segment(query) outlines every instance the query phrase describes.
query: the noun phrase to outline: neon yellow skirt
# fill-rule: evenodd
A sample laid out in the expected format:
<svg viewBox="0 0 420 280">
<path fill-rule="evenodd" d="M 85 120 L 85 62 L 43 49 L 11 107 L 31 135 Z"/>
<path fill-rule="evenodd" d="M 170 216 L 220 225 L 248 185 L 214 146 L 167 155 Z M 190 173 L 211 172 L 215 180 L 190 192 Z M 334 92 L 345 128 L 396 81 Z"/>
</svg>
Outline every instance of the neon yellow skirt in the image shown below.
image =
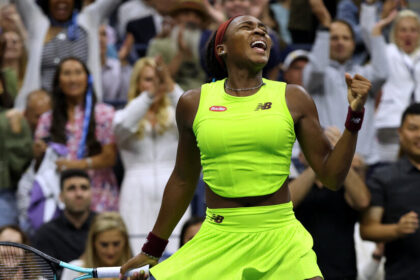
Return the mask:
<svg viewBox="0 0 420 280">
<path fill-rule="evenodd" d="M 179 280 L 213 280 L 217 279 L 236 280 L 255 280 L 259 279 L 292 280 L 302 280 L 322 275 L 317 265 L 316 255 L 312 249 L 313 243 L 312 237 L 294 216 L 292 202 L 283 204 L 255 207 L 207 209 L 205 221 L 196 236 L 169 258 L 151 269 L 152 275 L 158 280 L 174 279 Z"/>
</svg>

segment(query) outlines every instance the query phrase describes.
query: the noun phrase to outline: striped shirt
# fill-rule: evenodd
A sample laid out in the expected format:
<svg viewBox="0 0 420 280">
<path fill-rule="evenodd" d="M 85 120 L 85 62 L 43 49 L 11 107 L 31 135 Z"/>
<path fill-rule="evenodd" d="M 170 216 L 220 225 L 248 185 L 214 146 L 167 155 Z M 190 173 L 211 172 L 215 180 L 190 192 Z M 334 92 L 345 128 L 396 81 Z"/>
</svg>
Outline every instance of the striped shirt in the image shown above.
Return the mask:
<svg viewBox="0 0 420 280">
<path fill-rule="evenodd" d="M 61 32 L 54 38 L 50 41 L 45 44 L 43 48 L 42 55 L 41 71 L 42 87 L 51 93 L 52 87 L 53 79 L 57 66 L 62 59 L 70 56 L 78 58 L 87 63 L 88 55 L 88 40 L 86 31 L 79 26 L 77 28 L 77 34 L 78 36 L 76 40 L 69 40 L 66 29 Z"/>
</svg>

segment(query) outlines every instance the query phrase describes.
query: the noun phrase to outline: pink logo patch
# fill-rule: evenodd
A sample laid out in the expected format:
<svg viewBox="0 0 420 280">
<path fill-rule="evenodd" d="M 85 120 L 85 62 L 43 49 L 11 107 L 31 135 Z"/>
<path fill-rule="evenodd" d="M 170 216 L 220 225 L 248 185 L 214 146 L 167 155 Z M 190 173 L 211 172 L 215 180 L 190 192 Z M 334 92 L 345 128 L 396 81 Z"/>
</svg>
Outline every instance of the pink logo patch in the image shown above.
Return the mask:
<svg viewBox="0 0 420 280">
<path fill-rule="evenodd" d="M 222 106 L 212 106 L 208 109 L 211 111 L 220 112 L 226 111 L 227 109 L 226 107 Z"/>
</svg>

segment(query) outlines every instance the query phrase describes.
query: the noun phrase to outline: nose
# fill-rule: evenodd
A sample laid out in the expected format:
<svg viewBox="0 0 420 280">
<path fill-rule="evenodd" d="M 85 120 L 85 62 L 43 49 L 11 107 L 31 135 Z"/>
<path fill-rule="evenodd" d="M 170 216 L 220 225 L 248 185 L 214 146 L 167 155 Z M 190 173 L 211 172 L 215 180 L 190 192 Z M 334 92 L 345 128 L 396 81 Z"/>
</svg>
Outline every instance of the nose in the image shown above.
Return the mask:
<svg viewBox="0 0 420 280">
<path fill-rule="evenodd" d="M 106 254 L 109 256 L 114 256 L 116 251 L 116 247 L 111 245 L 107 247 L 106 250 Z"/>
<path fill-rule="evenodd" d="M 80 197 L 83 196 L 84 192 L 85 191 L 81 188 L 77 188 L 76 191 L 76 196 Z"/>
<path fill-rule="evenodd" d="M 257 26 L 254 30 L 254 34 L 261 35 L 259 36 L 264 36 L 265 34 L 265 33 L 261 28 Z"/>
</svg>

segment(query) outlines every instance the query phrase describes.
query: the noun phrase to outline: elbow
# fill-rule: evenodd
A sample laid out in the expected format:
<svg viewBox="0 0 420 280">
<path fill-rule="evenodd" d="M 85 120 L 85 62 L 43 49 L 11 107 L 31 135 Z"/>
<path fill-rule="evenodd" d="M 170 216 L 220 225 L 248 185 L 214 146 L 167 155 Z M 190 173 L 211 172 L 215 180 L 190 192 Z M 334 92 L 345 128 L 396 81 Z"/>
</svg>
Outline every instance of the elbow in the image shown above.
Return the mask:
<svg viewBox="0 0 420 280">
<path fill-rule="evenodd" d="M 102 147 L 102 152 L 100 155 L 100 160 L 102 163 L 103 164 L 102 167 L 107 168 L 112 167 L 115 165 L 117 157 L 117 149 L 115 144 L 109 144 L 106 146 Z"/>
<path fill-rule="evenodd" d="M 133 133 L 129 127 L 125 126 L 124 125 L 122 122 L 118 122 L 114 120 L 112 127 L 113 132 L 115 136 L 117 142 L 120 143 L 125 142 L 125 140 L 138 131 L 134 131 Z"/>
<path fill-rule="evenodd" d="M 359 233 L 360 231 L 360 237 L 364 240 L 375 242 L 379 242 L 381 241 L 374 237 L 376 236 L 372 236 L 371 231 L 369 226 L 367 225 L 360 224 L 360 228 Z"/>
<path fill-rule="evenodd" d="M 376 83 L 384 84 L 387 80 L 389 76 L 388 68 L 387 70 L 386 67 L 381 67 L 383 68 L 377 68 L 376 76 L 375 81 L 376 79 Z"/>
<path fill-rule="evenodd" d="M 370 195 L 366 195 L 368 196 L 361 198 L 356 201 L 355 210 L 359 211 L 363 211 L 367 209 L 370 205 Z"/>
<path fill-rule="evenodd" d="M 332 191 L 337 191 L 341 189 L 344 183 L 344 179 L 345 178 L 341 179 L 337 177 L 323 177 L 325 178 L 320 178 L 321 181 L 324 186 L 328 189 Z"/>
<path fill-rule="evenodd" d="M 116 164 L 117 157 L 116 152 L 116 150 L 112 151 L 114 152 L 109 152 L 107 157 L 109 161 L 109 166 L 112 167 Z"/>
<path fill-rule="evenodd" d="M 366 231 L 365 226 L 361 225 L 360 226 L 360 231 L 359 229 L 360 237 L 364 240 L 370 240 L 369 237 L 369 236 Z"/>
</svg>

